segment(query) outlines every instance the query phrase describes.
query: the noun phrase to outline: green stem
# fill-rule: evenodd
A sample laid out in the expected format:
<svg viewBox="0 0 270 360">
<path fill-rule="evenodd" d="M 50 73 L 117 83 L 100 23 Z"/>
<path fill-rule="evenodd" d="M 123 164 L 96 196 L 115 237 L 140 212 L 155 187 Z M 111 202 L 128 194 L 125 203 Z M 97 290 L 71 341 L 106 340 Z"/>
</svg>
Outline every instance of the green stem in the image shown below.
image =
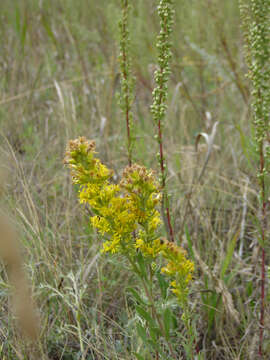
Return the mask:
<svg viewBox="0 0 270 360">
<path fill-rule="evenodd" d="M 168 339 L 166 335 L 165 329 L 160 316 L 157 311 L 156 308 L 152 294 L 153 294 L 153 284 L 152 280 L 153 274 L 151 269 L 149 281 L 146 282 L 135 262 L 129 257 L 128 258 L 128 259 L 134 271 L 138 276 L 142 283 L 143 288 L 150 304 L 153 317 L 154 317 L 158 324 L 161 332 L 166 342 L 169 349 L 171 355 L 173 359 L 177 360 L 177 355 L 175 354 L 171 344 Z M 147 285 L 147 283 L 149 285 L 149 289 Z"/>
</svg>

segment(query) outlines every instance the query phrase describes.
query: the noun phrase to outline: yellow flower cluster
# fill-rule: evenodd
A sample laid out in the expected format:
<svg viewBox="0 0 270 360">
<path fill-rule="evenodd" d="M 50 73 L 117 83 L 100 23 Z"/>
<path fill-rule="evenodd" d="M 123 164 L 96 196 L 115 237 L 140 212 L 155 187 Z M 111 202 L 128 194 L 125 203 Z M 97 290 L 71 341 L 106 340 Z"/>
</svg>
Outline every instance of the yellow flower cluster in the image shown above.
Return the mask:
<svg viewBox="0 0 270 360">
<path fill-rule="evenodd" d="M 159 212 L 155 209 L 160 200 L 160 193 L 152 171 L 148 171 L 144 166 L 135 165 L 126 168 L 123 174 L 122 180 L 119 185 L 111 184 L 109 180 L 112 176 L 113 172 L 110 170 L 95 157 L 95 143 L 88 141 L 83 137 L 69 142 L 65 162 L 71 168 L 72 178 L 74 183 L 81 185 L 79 193 L 80 202 L 89 204 L 95 216 L 91 218 L 92 225 L 107 239 L 103 245 L 103 251 L 114 253 L 119 252 L 123 253 L 128 251 L 130 255 L 135 254 L 137 249 L 140 249 L 145 256 L 156 257 L 160 251 L 160 241 L 156 233 L 161 222 Z M 136 238 L 135 231 L 139 228 L 139 238 Z"/>
<path fill-rule="evenodd" d="M 104 165 L 100 161 L 99 159 L 94 158 L 95 150 L 95 141 L 87 141 L 85 137 L 81 137 L 70 141 L 68 147 L 64 161 L 64 163 L 69 165 L 71 172 L 72 178 L 74 183 L 84 185 L 92 185 L 97 188 L 101 187 L 112 176 L 112 172 Z"/>
<path fill-rule="evenodd" d="M 149 170 L 142 166 L 135 164 L 125 169 L 119 185 L 113 184 L 109 181 L 114 173 L 110 170 L 95 157 L 95 143 L 82 137 L 76 140 L 70 141 L 64 162 L 71 168 L 73 182 L 80 185 L 79 196 L 80 202 L 89 204 L 94 214 L 91 218 L 91 223 L 105 239 L 102 252 L 121 253 L 134 258 L 139 250 L 143 256 L 153 261 L 161 254 L 168 264 L 162 268 L 162 272 L 170 277 L 172 290 L 182 304 L 187 297 L 189 281 L 191 281 L 194 269 L 194 264 L 186 258 L 185 251 L 173 243 L 161 240 L 158 231 L 161 223 L 160 214 L 156 207 L 160 204 L 161 195 L 159 187 L 155 179 L 153 171 Z"/>
<path fill-rule="evenodd" d="M 161 242 L 157 231 L 161 223 L 160 214 L 156 208 L 160 201 L 161 196 L 159 186 L 156 182 L 153 171 L 149 170 L 142 166 L 135 164 L 132 167 L 128 167 L 124 170 L 122 179 L 120 183 L 121 188 L 125 191 L 133 209 L 139 229 L 138 235 L 135 239 L 135 247 L 141 251 L 144 256 L 154 259 L 158 256 L 161 250 Z"/>
<path fill-rule="evenodd" d="M 170 284 L 173 292 L 177 297 L 180 303 L 183 304 L 186 302 L 189 288 L 189 284 L 192 279 L 194 271 L 194 263 L 187 259 L 185 250 L 173 243 L 166 241 L 163 248 L 162 253 L 163 257 L 168 261 L 167 265 L 160 270 L 167 275 L 172 279 Z"/>
<path fill-rule="evenodd" d="M 154 259 L 159 255 L 163 247 L 161 240 L 158 238 L 150 242 L 145 241 L 143 238 L 136 238 L 136 248 L 140 249 L 140 250 L 144 256 L 153 258 Z"/>
<path fill-rule="evenodd" d="M 108 238 L 103 245 L 103 251 L 114 253 L 119 252 L 132 251 L 131 245 L 132 233 L 136 228 L 136 217 L 133 210 L 132 205 L 127 196 L 122 196 L 119 185 L 112 184 L 108 181 L 114 173 L 94 157 L 95 153 L 95 143 L 87 141 L 84 137 L 69 142 L 69 145 L 66 153 L 65 162 L 71 169 L 73 182 L 77 184 L 81 185 L 79 193 L 80 202 L 89 204 L 95 216 L 91 218 L 92 225 L 103 235 Z"/>
</svg>

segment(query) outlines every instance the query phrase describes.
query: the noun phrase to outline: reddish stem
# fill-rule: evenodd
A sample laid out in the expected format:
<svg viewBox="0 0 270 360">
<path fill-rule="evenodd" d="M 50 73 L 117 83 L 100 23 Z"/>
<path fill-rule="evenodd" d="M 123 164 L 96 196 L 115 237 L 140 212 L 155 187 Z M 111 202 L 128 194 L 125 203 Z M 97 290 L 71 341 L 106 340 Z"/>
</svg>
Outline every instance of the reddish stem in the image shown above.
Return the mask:
<svg viewBox="0 0 270 360">
<path fill-rule="evenodd" d="M 261 185 L 262 207 L 261 212 L 262 210 L 261 235 L 262 241 L 261 248 L 262 252 L 261 263 L 261 298 L 260 321 L 259 344 L 259 356 L 262 357 L 263 355 L 263 346 L 264 324 L 264 320 L 265 298 L 265 250 L 264 246 L 265 240 L 266 218 L 266 209 L 265 192 L 264 169 L 264 163 L 263 142 L 260 145 L 260 165 Z"/>
<path fill-rule="evenodd" d="M 259 344 L 259 354 L 262 358 L 263 354 L 263 350 L 262 347 L 263 343 L 264 325 L 264 317 L 265 297 L 265 250 L 266 249 L 262 248 L 262 255 L 261 274 L 261 305 L 260 324 Z"/>
<path fill-rule="evenodd" d="M 162 135 L 161 124 L 161 120 L 159 119 L 158 125 L 159 139 L 160 157 L 160 163 L 162 178 L 162 185 L 163 189 L 165 187 L 164 164 L 163 147 Z M 161 98 L 160 101 L 161 103 Z"/>
<path fill-rule="evenodd" d="M 131 152 L 131 144 L 130 129 L 130 125 L 129 108 L 129 98 L 127 95 L 125 99 L 126 105 L 126 110 L 125 114 L 126 120 L 127 136 L 128 140 L 128 165 L 130 166 L 132 165 Z M 124 76 L 125 81 L 127 81 L 127 77 L 126 68 L 123 73 L 123 78 Z M 126 61 L 126 55 L 124 51 L 123 54 L 123 60 Z"/>
<path fill-rule="evenodd" d="M 164 160 L 163 149 L 162 132 L 161 125 L 161 121 L 159 118 L 158 126 L 159 142 L 160 158 L 161 176 L 162 178 L 161 183 L 163 190 L 163 197 L 162 202 L 163 200 L 163 205 L 166 204 L 166 212 L 167 222 L 170 238 L 171 241 L 174 242 L 174 235 L 173 228 L 171 222 L 170 211 L 168 205 L 168 201 L 167 194 L 165 188 L 166 184 L 165 179 L 165 173 Z M 160 102 L 161 104 L 161 100 L 160 98 Z"/>
<path fill-rule="evenodd" d="M 127 129 L 128 145 L 128 165 L 130 166 L 132 165 L 131 152 L 131 146 L 130 129 L 129 112 L 128 108 L 126 108 L 126 125 Z M 125 101 L 128 102 L 128 101 L 129 100 Z"/>
<path fill-rule="evenodd" d="M 170 216 L 170 212 L 168 207 L 166 207 L 166 211 L 167 215 L 168 224 L 170 235 L 171 241 L 174 242 L 174 235 L 172 226 Z"/>
</svg>

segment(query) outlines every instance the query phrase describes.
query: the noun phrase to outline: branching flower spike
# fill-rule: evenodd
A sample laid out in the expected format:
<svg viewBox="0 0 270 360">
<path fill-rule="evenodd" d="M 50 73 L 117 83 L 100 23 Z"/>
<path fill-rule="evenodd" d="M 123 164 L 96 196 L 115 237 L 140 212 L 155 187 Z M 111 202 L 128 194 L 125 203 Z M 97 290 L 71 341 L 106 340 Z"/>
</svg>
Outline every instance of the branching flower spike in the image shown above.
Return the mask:
<svg viewBox="0 0 270 360">
<path fill-rule="evenodd" d="M 158 7 L 158 12 L 160 19 L 160 23 L 161 29 L 157 40 L 158 56 L 158 68 L 155 73 L 155 78 L 156 86 L 153 92 L 153 105 L 151 106 L 151 110 L 155 124 L 156 123 L 158 131 L 157 139 L 159 147 L 159 151 L 158 158 L 160 166 L 160 180 L 163 190 L 163 198 L 162 205 L 165 222 L 171 240 L 174 241 L 173 229 L 172 227 L 169 206 L 168 196 L 166 190 L 166 163 L 164 155 L 163 142 L 163 134 L 164 120 L 167 108 L 166 103 L 168 95 L 168 81 L 171 71 L 169 66 L 171 57 L 171 45 L 170 36 L 172 31 L 173 17 L 174 12 L 173 7 L 173 0 L 161 0 Z"/>
<path fill-rule="evenodd" d="M 131 110 L 134 97 L 133 91 L 134 87 L 134 78 L 131 73 L 130 66 L 130 42 L 128 26 L 129 0 L 121 0 L 122 12 L 122 17 L 119 23 L 120 37 L 120 52 L 119 59 L 120 63 L 121 79 L 121 84 L 120 105 L 125 117 L 127 133 L 128 163 L 130 167 L 132 163 L 133 132 L 133 115 Z"/>
<path fill-rule="evenodd" d="M 253 96 L 252 106 L 254 117 L 254 124 L 256 132 L 256 137 L 255 137 L 257 152 L 259 159 L 259 167 L 257 175 L 260 187 L 260 238 L 259 242 L 261 247 L 261 300 L 260 323 L 259 348 L 259 356 L 263 357 L 264 312 L 265 304 L 265 252 L 266 228 L 266 207 L 269 195 L 269 191 L 266 181 L 266 175 L 269 175 L 270 148 L 269 143 L 269 139 L 270 129 L 269 125 L 270 117 L 270 0 L 240 0 L 240 8 L 243 26 L 244 31 L 247 43 L 247 61 L 249 68 L 249 75 L 252 85 L 252 98 Z"/>
</svg>

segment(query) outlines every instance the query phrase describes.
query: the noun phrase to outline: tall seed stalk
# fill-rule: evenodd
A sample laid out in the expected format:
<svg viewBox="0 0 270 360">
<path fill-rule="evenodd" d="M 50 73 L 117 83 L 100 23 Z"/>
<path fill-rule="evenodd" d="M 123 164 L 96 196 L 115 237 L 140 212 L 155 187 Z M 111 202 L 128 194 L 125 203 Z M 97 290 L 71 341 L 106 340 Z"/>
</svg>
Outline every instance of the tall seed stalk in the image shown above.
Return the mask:
<svg viewBox="0 0 270 360">
<path fill-rule="evenodd" d="M 174 241 L 174 234 L 171 220 L 169 200 L 166 185 L 166 180 L 167 174 L 166 167 L 166 163 L 164 155 L 163 136 L 164 120 L 167 108 L 166 102 L 168 95 L 168 81 L 171 71 L 169 66 L 171 57 L 172 57 L 170 36 L 172 32 L 173 18 L 174 12 L 172 0 L 160 0 L 158 8 L 158 13 L 160 20 L 160 32 L 157 38 L 158 60 L 158 68 L 155 72 L 154 79 L 155 77 L 156 86 L 153 91 L 153 104 L 151 107 L 151 111 L 153 118 L 158 130 L 158 134 L 156 136 L 159 147 L 158 159 L 160 166 L 160 183 L 163 190 L 162 211 L 168 233 L 171 241 Z"/>
<path fill-rule="evenodd" d="M 122 12 L 121 19 L 119 23 L 120 37 L 120 52 L 119 57 L 121 77 L 121 84 L 120 105 L 125 117 L 126 126 L 127 132 L 127 140 L 128 162 L 129 166 L 133 165 L 132 164 L 132 155 L 133 139 L 132 135 L 133 125 L 133 115 L 131 111 L 132 105 L 134 98 L 133 92 L 134 86 L 134 79 L 131 73 L 130 66 L 130 42 L 128 26 L 129 4 L 129 0 L 121 0 L 121 4 Z"/>
<path fill-rule="evenodd" d="M 257 175 L 259 183 L 260 189 L 260 238 L 259 242 L 261 250 L 261 295 L 260 318 L 259 343 L 259 348 L 258 352 L 260 357 L 263 357 L 264 318 L 265 304 L 265 250 L 267 223 L 266 212 L 266 208 L 269 191 L 266 180 L 267 175 L 269 175 L 269 161 L 270 151 L 269 140 L 270 98 L 270 5 L 270 0 L 240 0 L 240 8 L 243 26 L 245 32 L 247 44 L 247 61 L 249 69 L 249 76 L 252 86 L 252 95 L 253 97 L 252 106 L 255 130 L 256 151 L 259 158 L 259 163 Z"/>
</svg>

